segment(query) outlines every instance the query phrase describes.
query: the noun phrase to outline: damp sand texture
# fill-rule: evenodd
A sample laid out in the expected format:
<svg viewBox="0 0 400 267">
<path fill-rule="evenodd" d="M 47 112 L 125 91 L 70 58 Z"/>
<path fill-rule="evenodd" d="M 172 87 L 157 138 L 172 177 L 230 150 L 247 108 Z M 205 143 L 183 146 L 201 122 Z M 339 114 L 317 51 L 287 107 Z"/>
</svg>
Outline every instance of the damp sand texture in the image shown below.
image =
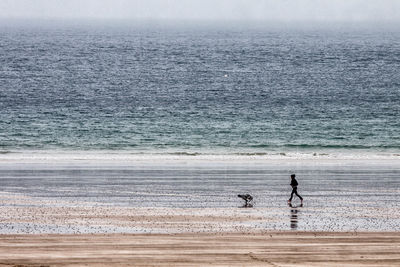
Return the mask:
<svg viewBox="0 0 400 267">
<path fill-rule="evenodd" d="M 4 235 L 0 236 L 0 266 L 80 266 L 84 265 L 97 266 L 400 266 L 400 234 L 391 232 L 380 233 L 366 232 L 360 233 L 302 232 L 269 232 L 269 233 L 253 235 L 247 234 L 216 234 L 136 235 L 119 234 L 111 235 Z"/>
</svg>

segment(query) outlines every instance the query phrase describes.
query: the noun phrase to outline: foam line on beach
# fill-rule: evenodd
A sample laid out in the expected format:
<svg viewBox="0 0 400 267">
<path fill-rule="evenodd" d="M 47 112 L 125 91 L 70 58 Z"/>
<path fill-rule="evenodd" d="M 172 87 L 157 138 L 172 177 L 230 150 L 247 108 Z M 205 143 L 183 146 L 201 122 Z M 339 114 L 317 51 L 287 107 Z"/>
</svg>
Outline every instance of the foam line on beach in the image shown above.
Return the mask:
<svg viewBox="0 0 400 267">
<path fill-rule="evenodd" d="M 382 163 L 395 163 L 400 161 L 400 154 L 395 153 L 361 152 L 335 152 L 327 153 L 305 152 L 282 152 L 278 153 L 274 152 L 251 152 L 219 153 L 177 152 L 165 153 L 153 152 L 139 153 L 127 151 L 12 151 L 5 153 L 0 153 L 0 164 L 4 165 L 9 164 L 39 163 L 56 164 L 60 163 L 69 164 L 100 164 L 105 163 L 108 165 L 129 164 L 133 163 L 147 165 L 156 163 L 161 165 L 178 164 L 206 164 L 211 165 L 220 163 L 236 165 L 239 164 L 264 164 L 267 162 L 271 164 L 275 163 L 279 164 L 283 162 L 288 163 L 292 162 L 311 163 L 339 163 L 344 164 L 357 162 L 358 163 L 368 162 L 368 164 L 375 161 Z"/>
</svg>

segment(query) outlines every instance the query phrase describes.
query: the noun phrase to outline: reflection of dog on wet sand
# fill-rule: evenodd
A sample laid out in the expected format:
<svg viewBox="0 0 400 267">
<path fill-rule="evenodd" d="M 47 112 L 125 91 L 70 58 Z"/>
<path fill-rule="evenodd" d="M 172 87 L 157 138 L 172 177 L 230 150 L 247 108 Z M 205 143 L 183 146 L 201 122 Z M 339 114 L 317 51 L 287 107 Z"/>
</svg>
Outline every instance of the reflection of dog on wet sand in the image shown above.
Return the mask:
<svg viewBox="0 0 400 267">
<path fill-rule="evenodd" d="M 253 198 L 250 194 L 239 194 L 238 197 L 243 199 L 245 202 L 246 203 L 242 206 L 245 207 L 253 207 L 253 202 L 252 204 Z"/>
</svg>

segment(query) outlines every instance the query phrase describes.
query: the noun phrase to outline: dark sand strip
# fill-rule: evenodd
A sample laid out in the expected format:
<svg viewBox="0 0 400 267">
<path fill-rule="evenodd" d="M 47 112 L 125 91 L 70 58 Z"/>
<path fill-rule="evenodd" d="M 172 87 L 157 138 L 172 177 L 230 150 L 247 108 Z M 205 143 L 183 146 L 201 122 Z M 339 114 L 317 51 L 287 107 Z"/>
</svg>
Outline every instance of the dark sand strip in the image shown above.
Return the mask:
<svg viewBox="0 0 400 267">
<path fill-rule="evenodd" d="M 215 266 L 400 266 L 400 232 L 386 233 L 372 232 L 362 233 L 292 232 L 271 232 L 263 234 L 177 234 L 173 235 L 153 234 L 137 234 L 79 235 L 0 235 L 0 266 L 69 266 L 73 265 L 108 266 L 202 266 L 210 265 Z"/>
</svg>

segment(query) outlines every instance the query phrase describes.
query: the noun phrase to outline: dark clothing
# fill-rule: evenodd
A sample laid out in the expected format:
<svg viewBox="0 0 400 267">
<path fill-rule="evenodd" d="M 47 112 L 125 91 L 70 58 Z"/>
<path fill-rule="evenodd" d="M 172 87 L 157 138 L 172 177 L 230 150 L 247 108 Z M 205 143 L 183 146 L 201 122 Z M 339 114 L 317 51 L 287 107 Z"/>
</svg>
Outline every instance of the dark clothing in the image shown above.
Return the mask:
<svg viewBox="0 0 400 267">
<path fill-rule="evenodd" d="M 297 192 L 297 186 L 292 186 L 293 190 L 292 188 L 291 196 L 289 200 L 290 202 L 292 199 L 294 194 L 295 194 L 300 198 L 301 202 L 303 199 Z"/>
<path fill-rule="evenodd" d="M 301 202 L 303 199 L 297 192 L 297 188 L 298 184 L 297 180 L 294 178 L 292 178 L 290 185 L 292 186 L 292 190 L 290 199 L 288 200 L 291 201 L 292 199 L 294 194 L 295 194 L 300 198 Z"/>
</svg>

